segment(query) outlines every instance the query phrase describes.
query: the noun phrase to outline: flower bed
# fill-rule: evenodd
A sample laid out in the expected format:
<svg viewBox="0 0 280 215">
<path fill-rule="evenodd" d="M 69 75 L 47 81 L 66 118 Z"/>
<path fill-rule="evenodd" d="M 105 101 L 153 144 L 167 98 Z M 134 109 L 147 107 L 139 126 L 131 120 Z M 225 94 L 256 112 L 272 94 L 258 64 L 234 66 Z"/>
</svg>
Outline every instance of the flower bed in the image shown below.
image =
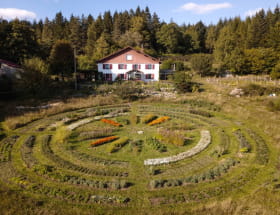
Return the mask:
<svg viewBox="0 0 280 215">
<path fill-rule="evenodd" d="M 144 165 L 153 165 L 168 164 L 170 163 L 179 161 L 197 154 L 206 148 L 211 142 L 211 136 L 209 131 L 205 130 L 204 130 L 202 131 L 201 132 L 201 138 L 199 142 L 196 146 L 189 150 L 178 154 L 173 156 L 166 157 L 160 158 L 150 159 L 144 160 Z"/>
<path fill-rule="evenodd" d="M 129 138 L 127 137 L 123 137 L 113 142 L 112 144 L 108 149 L 108 150 L 110 153 L 117 152 L 119 150 L 128 142 Z"/>
<path fill-rule="evenodd" d="M 147 124 L 151 126 L 162 123 L 170 119 L 170 117 L 166 116 L 164 116 L 159 118 L 155 120 L 154 120 Z"/>
<path fill-rule="evenodd" d="M 109 136 L 111 137 L 106 137 L 98 140 L 91 143 L 91 146 L 95 147 L 96 146 L 106 143 L 110 142 L 119 138 L 116 136 Z"/>
<path fill-rule="evenodd" d="M 112 120 L 106 119 L 102 118 L 104 119 L 101 119 L 102 122 L 113 125 L 114 126 L 119 127 L 123 126 L 121 124 Z"/>
</svg>

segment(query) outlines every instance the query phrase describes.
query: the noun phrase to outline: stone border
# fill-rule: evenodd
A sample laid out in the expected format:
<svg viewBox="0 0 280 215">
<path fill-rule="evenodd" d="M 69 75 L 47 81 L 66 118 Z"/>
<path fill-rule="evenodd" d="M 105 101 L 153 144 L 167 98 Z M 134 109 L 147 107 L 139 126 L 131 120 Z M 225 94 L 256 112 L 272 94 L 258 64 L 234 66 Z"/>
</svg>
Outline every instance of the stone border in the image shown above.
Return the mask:
<svg viewBox="0 0 280 215">
<path fill-rule="evenodd" d="M 153 165 L 168 164 L 172 162 L 176 162 L 192 156 L 197 154 L 205 149 L 211 142 L 211 136 L 209 131 L 207 130 L 202 130 L 201 133 L 201 138 L 196 146 L 189 150 L 185 152 L 180 153 L 176 155 L 167 157 L 151 159 L 144 160 L 144 165 Z"/>
</svg>

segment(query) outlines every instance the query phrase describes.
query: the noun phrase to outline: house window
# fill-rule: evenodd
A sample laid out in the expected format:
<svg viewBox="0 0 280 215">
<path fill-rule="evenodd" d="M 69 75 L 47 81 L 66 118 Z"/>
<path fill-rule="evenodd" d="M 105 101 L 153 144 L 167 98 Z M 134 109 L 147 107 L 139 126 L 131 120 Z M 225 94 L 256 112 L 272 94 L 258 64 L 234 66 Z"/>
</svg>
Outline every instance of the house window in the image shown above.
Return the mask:
<svg viewBox="0 0 280 215">
<path fill-rule="evenodd" d="M 145 77 L 145 79 L 153 80 L 154 78 L 154 74 L 146 74 Z"/>
<path fill-rule="evenodd" d="M 133 60 L 133 56 L 131 55 L 126 55 L 126 60 L 129 61 Z"/>
<path fill-rule="evenodd" d="M 153 64 L 146 64 L 145 67 L 145 69 L 155 69 L 155 65 Z"/>
<path fill-rule="evenodd" d="M 133 64 L 133 70 L 136 70 L 141 69 L 141 65 L 139 64 Z"/>
<path fill-rule="evenodd" d="M 127 65 L 125 64 L 118 64 L 118 69 L 127 69 Z"/>
<path fill-rule="evenodd" d="M 125 74 L 118 74 L 117 77 L 118 80 L 124 80 L 125 78 Z"/>
<path fill-rule="evenodd" d="M 105 81 L 112 81 L 112 74 L 104 74 L 104 77 Z"/>
<path fill-rule="evenodd" d="M 103 64 L 103 69 L 112 69 L 112 64 Z"/>
</svg>

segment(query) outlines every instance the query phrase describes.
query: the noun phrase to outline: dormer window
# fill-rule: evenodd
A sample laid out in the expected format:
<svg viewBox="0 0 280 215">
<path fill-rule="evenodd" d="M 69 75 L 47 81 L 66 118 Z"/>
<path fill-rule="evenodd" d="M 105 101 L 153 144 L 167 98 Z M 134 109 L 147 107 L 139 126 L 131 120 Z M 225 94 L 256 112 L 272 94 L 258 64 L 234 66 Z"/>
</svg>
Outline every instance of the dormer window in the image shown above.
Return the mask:
<svg viewBox="0 0 280 215">
<path fill-rule="evenodd" d="M 133 60 L 133 56 L 129 54 L 127 55 L 126 56 L 126 60 L 129 61 Z"/>
</svg>

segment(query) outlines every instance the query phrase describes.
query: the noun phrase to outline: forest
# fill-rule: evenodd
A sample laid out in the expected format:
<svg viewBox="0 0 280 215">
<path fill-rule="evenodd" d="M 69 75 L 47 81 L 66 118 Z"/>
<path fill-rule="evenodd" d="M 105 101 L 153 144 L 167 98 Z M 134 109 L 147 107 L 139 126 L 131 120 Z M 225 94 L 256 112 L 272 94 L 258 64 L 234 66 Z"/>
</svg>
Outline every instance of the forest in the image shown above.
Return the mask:
<svg viewBox="0 0 280 215">
<path fill-rule="evenodd" d="M 229 71 L 236 74 L 271 74 L 273 78 L 280 78 L 280 10 L 278 6 L 267 11 L 261 10 L 254 15 L 243 20 L 239 17 L 227 19 L 220 19 L 217 24 L 206 25 L 201 21 L 195 24 L 187 24 L 179 25 L 172 21 L 168 23 L 161 21 L 159 16 L 155 13 L 151 13 L 148 7 L 144 9 L 139 8 L 132 10 L 112 13 L 107 11 L 97 17 L 89 16 L 72 16 L 68 19 L 59 11 L 53 20 L 48 19 L 31 22 L 16 20 L 8 21 L 0 18 L 0 58 L 24 65 L 28 59 L 35 59 L 55 74 L 57 70 L 55 68 L 56 52 L 57 46 L 66 48 L 62 54 L 69 56 L 61 60 L 73 62 L 73 49 L 75 49 L 78 62 L 78 70 L 95 70 L 97 60 L 121 48 L 129 46 L 142 50 L 151 55 L 159 58 L 171 56 L 176 56 L 184 60 L 190 55 L 200 63 L 210 62 L 211 69 L 199 71 L 200 75 L 215 75 L 223 71 Z M 73 68 L 65 68 L 65 74 L 71 75 Z"/>
</svg>

